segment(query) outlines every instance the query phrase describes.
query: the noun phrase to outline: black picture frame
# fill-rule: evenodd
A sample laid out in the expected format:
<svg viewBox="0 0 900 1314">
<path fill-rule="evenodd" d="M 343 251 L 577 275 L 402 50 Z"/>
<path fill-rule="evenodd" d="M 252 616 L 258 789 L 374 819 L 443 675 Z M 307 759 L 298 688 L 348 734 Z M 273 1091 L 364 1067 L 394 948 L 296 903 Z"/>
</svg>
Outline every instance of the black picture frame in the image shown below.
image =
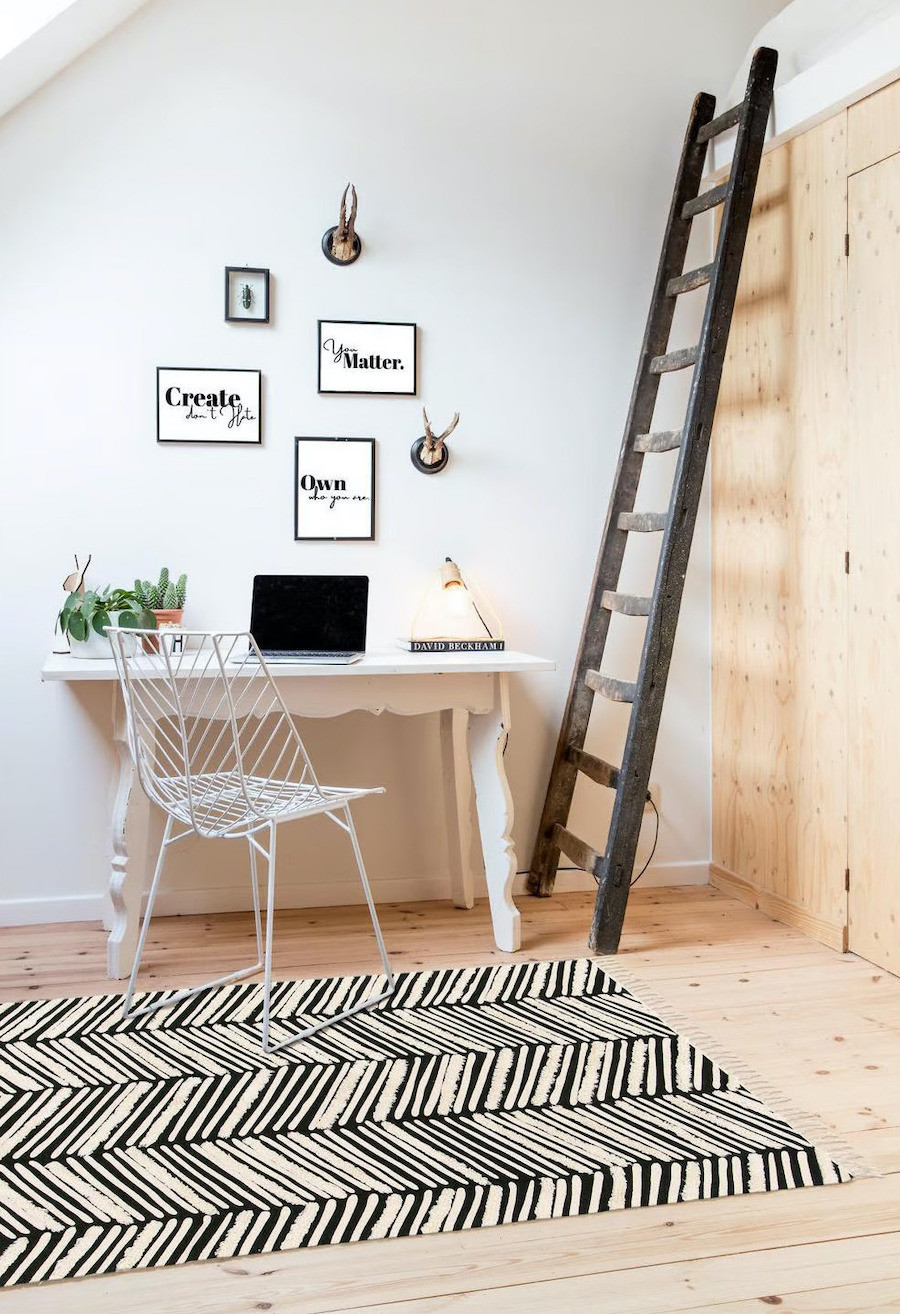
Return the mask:
<svg viewBox="0 0 900 1314">
<path fill-rule="evenodd" d="M 224 304 L 224 320 L 229 323 L 270 323 L 270 272 L 269 268 L 253 267 L 241 267 L 225 266 Z M 248 275 L 261 276 L 263 284 L 264 314 L 233 315 L 231 311 L 234 305 L 232 283 L 233 276 L 246 276 Z"/>
<path fill-rule="evenodd" d="M 243 446 L 261 446 L 263 429 L 263 378 L 261 370 L 229 367 L 213 367 L 157 366 L 156 371 L 156 440 L 159 445 L 180 445 L 222 447 Z M 193 374 L 202 373 L 255 375 L 257 382 L 258 414 L 256 424 L 256 438 L 215 438 L 211 439 L 172 437 L 161 437 L 161 411 L 160 407 L 161 377 L 165 373 L 178 373 Z"/>
<path fill-rule="evenodd" d="M 375 540 L 376 513 L 376 440 L 372 438 L 301 435 L 295 437 L 293 494 L 294 498 L 294 540 L 298 542 L 367 542 Z M 357 535 L 338 534 L 334 535 L 311 534 L 301 533 L 299 499 L 300 459 L 300 445 L 305 442 L 344 444 L 368 444 L 370 448 L 369 480 L 370 486 L 370 508 L 368 533 Z"/>
<path fill-rule="evenodd" d="M 373 321 L 319 319 L 317 325 L 317 390 L 320 395 L 382 397 L 416 397 L 418 393 L 418 368 L 419 346 L 418 326 L 415 322 Z M 411 330 L 412 338 L 411 350 L 412 378 L 411 388 L 398 389 L 332 388 L 322 387 L 323 334 L 323 325 L 328 327 L 343 326 L 370 329 L 398 329 Z"/>
</svg>

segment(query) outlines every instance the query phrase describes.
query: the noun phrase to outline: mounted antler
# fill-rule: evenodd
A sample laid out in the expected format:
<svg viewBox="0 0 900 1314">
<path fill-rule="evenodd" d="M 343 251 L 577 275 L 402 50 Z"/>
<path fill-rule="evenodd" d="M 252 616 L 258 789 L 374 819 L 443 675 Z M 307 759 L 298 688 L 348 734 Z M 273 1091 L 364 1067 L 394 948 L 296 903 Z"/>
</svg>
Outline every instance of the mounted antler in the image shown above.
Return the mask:
<svg viewBox="0 0 900 1314">
<path fill-rule="evenodd" d="M 444 442 L 457 426 L 460 418 L 459 413 L 455 413 L 450 425 L 440 435 L 435 435 L 425 408 L 423 406 L 423 416 L 425 428 L 425 436 L 414 442 L 411 451 L 411 458 L 417 469 L 424 473 L 435 473 L 444 468 L 449 459 L 449 451 Z"/>
<path fill-rule="evenodd" d="M 359 256 L 361 249 L 361 240 L 356 234 L 355 229 L 358 201 L 356 189 L 352 183 L 348 183 L 343 192 L 340 205 L 340 213 L 338 225 L 328 230 L 323 239 L 323 250 L 326 256 L 333 264 L 346 265 L 354 262 Z M 350 197 L 350 210 L 348 216 L 347 207 L 348 193 Z"/>
<path fill-rule="evenodd" d="M 441 459 L 444 441 L 456 427 L 460 417 L 459 413 L 455 413 L 451 423 L 442 434 L 435 436 L 426 410 L 423 406 L 423 416 L 425 427 L 425 448 L 427 454 L 423 454 L 423 458 L 430 464 L 436 463 Z"/>
</svg>

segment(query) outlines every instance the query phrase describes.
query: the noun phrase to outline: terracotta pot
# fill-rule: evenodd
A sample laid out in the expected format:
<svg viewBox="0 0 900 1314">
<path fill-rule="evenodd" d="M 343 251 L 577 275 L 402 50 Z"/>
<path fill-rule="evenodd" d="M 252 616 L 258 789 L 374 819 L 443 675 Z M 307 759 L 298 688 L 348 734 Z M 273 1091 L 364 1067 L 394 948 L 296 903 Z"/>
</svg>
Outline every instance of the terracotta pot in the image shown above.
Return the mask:
<svg viewBox="0 0 900 1314">
<path fill-rule="evenodd" d="M 183 608 L 179 609 L 153 609 L 152 613 L 156 620 L 158 629 L 169 627 L 177 627 L 181 625 L 183 616 Z M 157 635 L 144 635 L 144 646 L 146 651 L 159 651 L 159 641 Z"/>
<path fill-rule="evenodd" d="M 157 626 L 160 627 L 169 625 L 180 626 L 182 622 L 183 614 L 183 608 L 178 609 L 167 609 L 153 610 L 153 614 L 157 621 Z"/>
</svg>

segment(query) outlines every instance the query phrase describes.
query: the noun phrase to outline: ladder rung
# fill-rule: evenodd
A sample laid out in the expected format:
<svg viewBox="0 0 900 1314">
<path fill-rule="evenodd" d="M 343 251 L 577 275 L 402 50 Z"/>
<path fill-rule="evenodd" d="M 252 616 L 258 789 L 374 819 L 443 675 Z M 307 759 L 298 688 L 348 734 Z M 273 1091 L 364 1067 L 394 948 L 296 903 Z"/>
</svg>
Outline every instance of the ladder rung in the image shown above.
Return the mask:
<svg viewBox="0 0 900 1314">
<path fill-rule="evenodd" d="M 635 451 L 647 453 L 663 453 L 680 447 L 682 438 L 682 430 L 672 430 L 636 435 L 634 442 Z"/>
<path fill-rule="evenodd" d="M 670 280 L 667 285 L 666 294 L 670 298 L 694 290 L 709 283 L 714 269 L 714 261 L 704 266 L 696 268 Z"/>
<path fill-rule="evenodd" d="M 697 136 L 697 142 L 701 144 L 709 141 L 714 137 L 737 125 L 744 110 L 744 102 L 742 101 L 735 106 L 710 121 L 699 129 Z"/>
<path fill-rule="evenodd" d="M 693 366 L 696 362 L 699 349 L 699 343 L 693 346 L 674 351 L 651 358 L 650 369 L 651 374 L 659 374 L 679 370 Z"/>
<path fill-rule="evenodd" d="M 685 203 L 682 208 L 682 217 L 687 220 L 720 204 L 725 200 L 731 180 L 726 181 L 702 193 Z"/>
<path fill-rule="evenodd" d="M 585 682 L 587 686 L 612 701 L 633 703 L 636 693 L 636 684 L 619 680 L 603 675 L 599 671 L 588 669 L 585 675 Z"/>
<path fill-rule="evenodd" d="M 579 839 L 557 822 L 552 829 L 552 843 L 561 850 L 581 869 L 592 872 L 601 861 L 601 856 L 588 845 Z"/>
<path fill-rule="evenodd" d="M 580 771 L 587 775 L 598 784 L 614 789 L 618 788 L 618 768 L 583 750 L 569 747 L 566 754 L 568 760 Z"/>
<path fill-rule="evenodd" d="M 607 590 L 602 593 L 601 600 L 601 605 L 604 609 L 621 614 L 632 616 L 649 616 L 651 597 L 636 595 Z"/>
<path fill-rule="evenodd" d="M 666 512 L 621 512 L 618 518 L 618 526 L 620 530 L 627 532 L 659 532 L 665 530 L 668 516 Z"/>
</svg>

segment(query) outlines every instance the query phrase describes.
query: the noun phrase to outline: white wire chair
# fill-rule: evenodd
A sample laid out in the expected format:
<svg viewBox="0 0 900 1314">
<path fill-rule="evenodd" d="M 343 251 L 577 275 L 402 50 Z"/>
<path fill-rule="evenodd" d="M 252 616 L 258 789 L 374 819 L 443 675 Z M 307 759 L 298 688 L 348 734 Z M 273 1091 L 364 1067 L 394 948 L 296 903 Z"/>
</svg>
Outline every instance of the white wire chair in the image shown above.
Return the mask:
<svg viewBox="0 0 900 1314">
<path fill-rule="evenodd" d="M 268 1054 L 376 1004 L 393 993 L 394 982 L 349 805 L 352 800 L 384 790 L 321 786 L 297 730 L 255 641 L 249 633 L 132 630 L 109 627 L 108 632 L 122 691 L 126 714 L 128 742 L 142 789 L 168 815 L 122 1011 L 128 1018 L 174 1003 L 204 990 L 263 971 L 262 1049 Z M 273 1043 L 270 1022 L 277 824 L 322 813 L 349 835 L 374 930 L 386 982 L 383 989 L 343 1011 Z M 132 1010 L 131 1002 L 168 847 L 191 834 L 207 838 L 247 839 L 258 960 L 253 965 Z M 256 855 L 267 860 L 266 925 L 263 937 Z M 267 847 L 256 837 L 267 831 Z"/>
</svg>

